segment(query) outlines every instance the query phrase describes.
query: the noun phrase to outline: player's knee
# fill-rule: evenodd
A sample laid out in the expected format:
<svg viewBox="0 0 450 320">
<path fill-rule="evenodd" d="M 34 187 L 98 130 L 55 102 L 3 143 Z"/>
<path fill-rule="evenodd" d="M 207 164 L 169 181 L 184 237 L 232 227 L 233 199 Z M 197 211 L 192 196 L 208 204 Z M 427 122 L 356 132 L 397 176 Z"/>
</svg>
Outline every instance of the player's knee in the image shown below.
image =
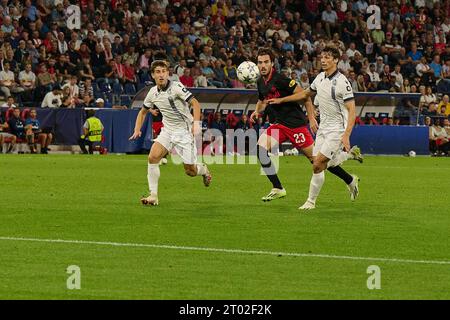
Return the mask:
<svg viewBox="0 0 450 320">
<path fill-rule="evenodd" d="M 159 163 L 160 158 L 159 160 L 158 157 L 153 156 L 155 155 L 149 155 L 148 158 L 148 162 L 151 164 L 155 164 Z"/>
<path fill-rule="evenodd" d="M 185 171 L 186 175 L 193 177 L 197 175 L 197 173 L 195 169 L 190 167 L 189 168 L 185 168 Z"/>
<path fill-rule="evenodd" d="M 325 168 L 326 166 L 327 165 L 322 162 L 314 160 L 313 163 L 313 172 L 316 174 L 322 172 Z"/>
</svg>

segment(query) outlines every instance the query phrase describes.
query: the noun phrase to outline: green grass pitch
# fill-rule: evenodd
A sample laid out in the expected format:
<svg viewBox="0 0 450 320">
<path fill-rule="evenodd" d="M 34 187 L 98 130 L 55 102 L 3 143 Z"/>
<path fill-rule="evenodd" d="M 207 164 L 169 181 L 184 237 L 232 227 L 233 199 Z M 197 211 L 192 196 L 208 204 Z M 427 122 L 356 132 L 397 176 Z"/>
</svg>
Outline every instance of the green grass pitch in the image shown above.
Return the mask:
<svg viewBox="0 0 450 320">
<path fill-rule="evenodd" d="M 200 178 L 190 178 L 184 175 L 182 167 L 171 164 L 161 167 L 159 207 L 142 207 L 138 199 L 147 192 L 146 156 L 0 155 L 0 299 L 378 299 L 450 299 L 450 161 L 444 158 L 366 157 L 364 164 L 348 161 L 343 168 L 360 176 L 360 197 L 352 204 L 344 184 L 329 172 L 315 211 L 305 214 L 297 209 L 307 196 L 311 171 L 310 164 L 302 157 L 281 157 L 280 177 L 288 193 L 286 198 L 267 203 L 259 201 L 270 189 L 267 179 L 259 174 L 259 165 L 210 165 L 213 181 L 210 188 L 205 188 Z M 20 241 L 16 238 L 78 240 L 127 244 L 170 245 L 177 248 L 89 243 Z M 81 290 L 68 290 L 66 267 L 77 264 L 81 270 Z M 378 265 L 381 271 L 381 289 L 369 290 L 367 286 L 367 267 Z M 186 247 L 234 249 L 228 252 L 190 250 Z M 268 252 L 298 253 L 306 256 L 272 255 Z"/>
</svg>

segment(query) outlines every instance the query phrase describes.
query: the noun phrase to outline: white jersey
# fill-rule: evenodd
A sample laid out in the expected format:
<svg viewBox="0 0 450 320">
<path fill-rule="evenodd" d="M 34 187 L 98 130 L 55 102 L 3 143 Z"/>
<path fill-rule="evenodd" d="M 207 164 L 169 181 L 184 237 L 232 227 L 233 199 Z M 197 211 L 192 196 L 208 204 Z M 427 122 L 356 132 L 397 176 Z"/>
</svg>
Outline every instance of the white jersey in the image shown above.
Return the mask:
<svg viewBox="0 0 450 320">
<path fill-rule="evenodd" d="M 192 128 L 193 118 L 190 112 L 189 101 L 194 97 L 192 93 L 186 89 L 182 83 L 177 81 L 168 81 L 167 87 L 161 90 L 155 86 L 150 89 L 144 101 L 143 106 L 147 109 L 157 107 L 160 111 L 163 117 L 163 124 L 166 129 L 172 131 L 189 130 Z"/>
<path fill-rule="evenodd" d="M 314 100 L 314 104 L 318 105 L 320 114 L 320 124 L 319 128 L 323 131 L 342 131 L 346 129 L 348 118 L 348 111 L 344 104 L 347 101 L 354 99 L 352 87 L 350 83 L 346 77 L 338 71 L 327 77 L 325 72 L 321 72 L 315 79 L 311 85 L 310 90 L 317 93 Z"/>
</svg>

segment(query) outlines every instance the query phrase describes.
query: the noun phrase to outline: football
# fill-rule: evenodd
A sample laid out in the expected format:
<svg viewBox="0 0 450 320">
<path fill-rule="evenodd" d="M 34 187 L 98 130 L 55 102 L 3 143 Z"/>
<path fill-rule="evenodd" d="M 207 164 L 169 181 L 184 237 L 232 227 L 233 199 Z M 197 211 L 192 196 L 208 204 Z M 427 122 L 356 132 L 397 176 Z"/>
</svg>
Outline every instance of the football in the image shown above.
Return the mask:
<svg viewBox="0 0 450 320">
<path fill-rule="evenodd" d="M 256 82 L 259 76 L 259 70 L 256 64 L 250 61 L 245 61 L 240 64 L 237 69 L 237 75 L 240 82 L 247 84 L 251 84 Z"/>
<path fill-rule="evenodd" d="M 408 153 L 409 157 L 415 157 L 416 156 L 416 152 L 412 150 Z"/>
</svg>

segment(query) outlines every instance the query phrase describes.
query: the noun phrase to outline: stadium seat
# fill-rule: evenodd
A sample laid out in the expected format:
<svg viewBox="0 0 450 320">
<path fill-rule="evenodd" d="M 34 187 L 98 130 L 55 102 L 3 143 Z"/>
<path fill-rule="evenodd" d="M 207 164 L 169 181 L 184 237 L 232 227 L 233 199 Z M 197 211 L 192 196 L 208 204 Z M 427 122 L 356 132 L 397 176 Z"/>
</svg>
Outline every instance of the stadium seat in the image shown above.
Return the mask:
<svg viewBox="0 0 450 320">
<path fill-rule="evenodd" d="M 101 92 L 99 87 L 98 86 L 94 81 L 92 84 L 94 97 L 97 97 L 95 98 L 99 97 L 100 92 Z"/>
<path fill-rule="evenodd" d="M 130 83 L 126 83 L 124 87 L 124 93 L 127 95 L 132 96 L 136 95 L 136 88 L 134 84 Z"/>
<path fill-rule="evenodd" d="M 137 92 L 138 92 L 147 86 L 145 85 L 147 84 L 139 82 L 137 85 Z"/>
<path fill-rule="evenodd" d="M 131 103 L 132 102 L 130 97 L 127 95 L 122 95 L 120 98 L 120 105 L 124 105 L 125 106 L 130 107 Z"/>
<path fill-rule="evenodd" d="M 112 90 L 111 85 L 101 82 L 99 85 L 99 87 L 100 91 L 104 93 L 111 92 L 112 92 Z"/>
<path fill-rule="evenodd" d="M 26 108 L 22 110 L 21 115 L 21 119 L 24 121 L 29 117 L 30 109 L 28 108 Z"/>
<path fill-rule="evenodd" d="M 107 101 L 113 103 L 114 101 L 114 94 L 111 92 L 107 92 L 105 93 L 104 94 L 105 99 L 104 97 L 105 102 Z"/>
<path fill-rule="evenodd" d="M 12 117 L 13 113 L 14 110 L 11 108 L 10 108 L 6 111 L 5 116 L 5 120 L 8 121 L 10 121 L 8 120 Z"/>
<path fill-rule="evenodd" d="M 152 81 L 152 80 L 149 74 L 148 73 L 144 74 L 140 73 L 142 74 L 138 74 L 138 82 L 142 83 L 146 83 L 147 82 Z"/>
<path fill-rule="evenodd" d="M 215 109 L 213 109 L 207 108 L 203 110 L 204 117 L 205 116 L 206 116 L 210 114 L 210 113 L 214 113 L 215 111 Z"/>
<path fill-rule="evenodd" d="M 378 119 L 390 118 L 389 117 L 389 113 L 381 112 L 378 114 Z"/>
<path fill-rule="evenodd" d="M 242 116 L 244 112 L 244 110 L 240 109 L 235 109 L 237 110 L 233 110 L 233 114 L 237 116 L 238 117 L 242 117 Z"/>
<path fill-rule="evenodd" d="M 113 94 L 116 95 L 120 96 L 123 92 L 123 88 L 121 84 L 119 83 L 114 83 L 112 87 Z"/>
<path fill-rule="evenodd" d="M 357 116 L 355 120 L 355 123 L 358 125 L 365 125 L 364 121 L 358 116 Z"/>
</svg>

